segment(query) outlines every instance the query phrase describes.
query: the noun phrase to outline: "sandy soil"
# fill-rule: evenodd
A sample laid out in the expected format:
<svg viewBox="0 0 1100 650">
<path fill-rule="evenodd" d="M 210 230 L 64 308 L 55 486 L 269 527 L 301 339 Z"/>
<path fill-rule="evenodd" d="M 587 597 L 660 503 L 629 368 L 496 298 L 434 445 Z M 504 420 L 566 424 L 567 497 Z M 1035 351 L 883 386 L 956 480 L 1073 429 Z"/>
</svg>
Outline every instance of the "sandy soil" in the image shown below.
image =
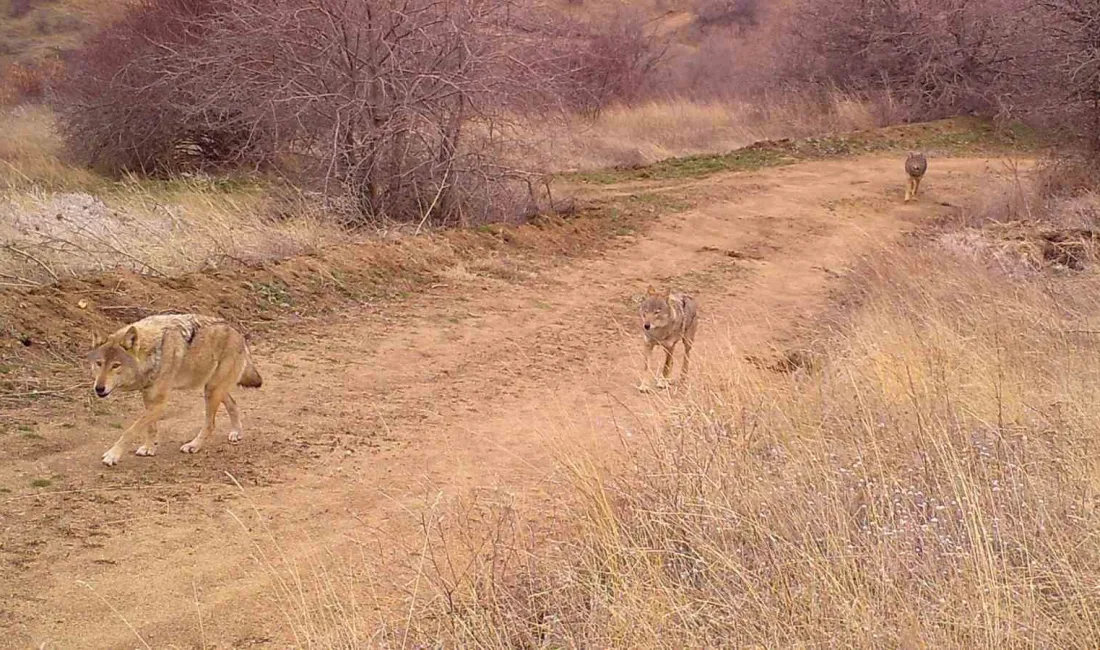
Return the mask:
<svg viewBox="0 0 1100 650">
<path fill-rule="evenodd" d="M 253 347 L 265 387 L 237 393 L 244 414 L 245 440 L 236 446 L 226 442 L 224 416 L 216 440 L 196 456 L 176 452 L 201 422 L 199 395 L 177 395 L 162 429 L 160 454 L 150 459 L 128 455 L 113 469 L 100 465 L 99 457 L 140 408 L 135 396 L 79 407 L 28 405 L 17 419 L 30 423 L 19 435 L 7 435 L 0 469 L 0 592 L 0 648 L 283 647 L 295 643 L 284 600 L 278 578 L 306 575 L 320 564 L 355 567 L 356 580 L 377 586 L 377 601 L 360 604 L 364 612 L 389 606 L 388 594 L 419 587 L 398 582 L 413 566 L 420 518 L 472 493 L 516 503 L 532 521 L 552 528 L 567 479 L 557 459 L 586 452 L 612 466 L 617 451 L 632 443 L 631 428 L 668 410 L 692 385 L 649 397 L 635 391 L 641 360 L 633 306 L 648 284 L 673 285 L 698 297 L 703 311 L 695 358 L 701 374 L 733 355 L 768 354 L 806 335 L 804 325 L 824 310 L 850 264 L 925 220 L 947 212 L 989 181 L 998 162 L 979 158 L 933 159 L 918 203 L 904 205 L 900 159 L 878 157 L 813 163 L 678 183 L 633 183 L 605 188 L 605 192 L 691 192 L 700 208 L 668 216 L 598 257 L 545 266 L 534 274 L 485 273 L 476 268 L 453 268 L 433 289 L 385 307 L 357 309 Z M 49 487 L 31 487 L 35 479 L 50 479 Z"/>
</svg>

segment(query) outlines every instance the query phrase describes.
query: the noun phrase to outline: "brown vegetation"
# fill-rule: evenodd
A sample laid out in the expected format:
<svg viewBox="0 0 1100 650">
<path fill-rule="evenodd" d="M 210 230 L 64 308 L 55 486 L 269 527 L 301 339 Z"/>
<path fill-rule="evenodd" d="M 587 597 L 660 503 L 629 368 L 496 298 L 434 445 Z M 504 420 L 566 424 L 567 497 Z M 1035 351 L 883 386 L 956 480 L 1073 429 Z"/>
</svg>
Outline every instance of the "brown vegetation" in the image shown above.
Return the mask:
<svg viewBox="0 0 1100 650">
<path fill-rule="evenodd" d="M 1097 635 L 1095 589 L 1100 547 L 1089 531 L 1097 525 L 1093 431 L 1097 425 L 1100 345 L 1089 323 L 1100 315 L 1096 273 L 1064 277 L 1005 274 L 997 257 L 958 247 L 960 229 L 948 229 L 865 261 L 844 297 L 847 307 L 807 328 L 813 362 L 779 372 L 736 361 L 715 368 L 683 398 L 667 404 L 664 426 L 633 434 L 645 437 L 622 472 L 608 479 L 572 452 L 561 461 L 572 469 L 581 516 L 576 531 L 557 545 L 526 546 L 524 529 L 509 512 L 484 512 L 497 524 L 492 537 L 474 539 L 453 561 L 458 532 L 430 526 L 428 535 L 453 542 L 436 546 L 432 557 L 440 591 L 420 619 L 426 638 L 442 633 L 460 645 L 484 647 L 760 647 L 839 644 L 852 647 L 968 647 L 1027 646 L 1089 647 Z"/>
<path fill-rule="evenodd" d="M 357 218 L 468 224 L 513 218 L 523 207 L 514 194 L 539 167 L 512 137 L 517 118 L 541 115 L 558 104 L 594 110 L 614 97 L 628 95 L 654 61 L 640 28 L 624 21 L 594 36 L 541 21 L 502 2 L 483 0 L 389 0 L 354 4 L 316 0 L 287 3 L 185 3 L 150 0 L 94 39 L 73 71 L 60 99 L 66 141 L 79 160 L 109 172 L 170 173 L 177 170 L 181 150 L 203 166 L 274 168 L 299 184 L 346 200 Z"/>
</svg>

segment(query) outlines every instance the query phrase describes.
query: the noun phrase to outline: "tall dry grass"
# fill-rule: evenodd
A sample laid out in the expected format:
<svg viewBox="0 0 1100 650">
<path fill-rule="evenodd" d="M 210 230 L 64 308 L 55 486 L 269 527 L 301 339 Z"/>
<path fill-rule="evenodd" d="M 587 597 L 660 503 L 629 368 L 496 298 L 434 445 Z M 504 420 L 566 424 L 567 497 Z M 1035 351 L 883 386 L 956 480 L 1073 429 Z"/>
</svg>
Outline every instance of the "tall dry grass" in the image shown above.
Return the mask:
<svg viewBox="0 0 1100 650">
<path fill-rule="evenodd" d="M 617 106 L 606 109 L 594 120 L 574 119 L 544 127 L 535 135 L 541 140 L 555 171 L 584 170 L 623 165 L 642 165 L 673 157 L 712 153 L 722 153 L 766 139 L 793 138 L 842 132 L 874 127 L 881 122 L 874 107 L 841 93 L 833 93 L 822 99 L 792 94 L 778 94 L 755 101 L 706 101 L 675 98 L 632 106 Z"/>
<path fill-rule="evenodd" d="M 9 196 L 16 190 L 27 189 L 76 191 L 93 189 L 104 184 L 103 180 L 90 172 L 65 163 L 61 158 L 62 143 L 58 137 L 56 119 L 50 110 L 37 106 L 20 106 L 0 112 L 0 191 Z"/>
<path fill-rule="evenodd" d="M 1100 384 L 1100 279 L 1095 275 L 1012 277 L 982 259 L 956 255 L 934 240 L 913 249 L 889 251 L 865 264 L 848 299 L 857 305 L 819 324 L 814 363 L 791 374 L 762 370 L 742 360 L 733 341 L 689 391 L 664 403 L 668 421 L 644 434 L 623 474 L 601 479 L 574 459 L 580 503 L 574 535 L 506 562 L 502 544 L 491 544 L 474 576 L 424 606 L 423 638 L 447 637 L 455 646 L 488 648 L 879 647 L 983 648 L 1010 647 L 1091 648 L 1100 636 L 1100 541 L 1098 531 Z"/>
<path fill-rule="evenodd" d="M 0 284 L 28 287 L 86 273 L 121 268 L 162 275 L 176 275 L 213 266 L 260 261 L 311 252 L 324 245 L 347 240 L 348 234 L 306 201 L 280 196 L 271 184 L 249 179 L 231 179 L 196 176 L 164 182 L 130 178 L 114 181 L 64 161 L 53 115 L 46 108 L 25 106 L 0 114 Z"/>
<path fill-rule="evenodd" d="M 303 597 L 298 590 L 283 599 L 294 634 L 329 647 L 626 648 L 748 647 L 973 648 L 1094 648 L 1100 635 L 1100 438 L 1100 276 L 1094 271 L 1009 273 L 988 250 L 963 250 L 947 235 L 972 226 L 966 218 L 933 235 L 865 259 L 835 311 L 808 326 L 807 349 L 790 372 L 771 371 L 747 360 L 737 340 L 712 347 L 689 386 L 660 399 L 664 421 L 634 432 L 629 460 L 611 477 L 571 450 L 560 459 L 575 479 L 567 525 L 552 541 L 530 542 L 532 516 L 491 498 L 484 507 L 432 508 L 425 517 L 423 542 L 407 553 L 415 564 L 401 604 L 385 613 L 354 611 L 345 606 L 377 585 L 340 580 L 340 589 Z M 318 580 L 351 573 L 335 561 L 317 571 Z"/>
</svg>

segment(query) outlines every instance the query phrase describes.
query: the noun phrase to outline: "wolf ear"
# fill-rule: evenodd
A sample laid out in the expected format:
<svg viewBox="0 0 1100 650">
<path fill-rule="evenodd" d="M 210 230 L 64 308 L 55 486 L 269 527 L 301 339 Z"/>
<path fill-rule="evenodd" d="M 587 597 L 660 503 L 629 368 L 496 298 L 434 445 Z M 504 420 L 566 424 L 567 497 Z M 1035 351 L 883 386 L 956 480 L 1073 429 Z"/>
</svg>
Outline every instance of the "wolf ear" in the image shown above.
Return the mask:
<svg viewBox="0 0 1100 650">
<path fill-rule="evenodd" d="M 128 351 L 133 349 L 137 341 L 137 331 L 132 325 L 125 333 L 122 338 L 120 345 L 123 349 Z"/>
<path fill-rule="evenodd" d="M 99 347 L 106 342 L 106 338 L 98 332 L 94 332 L 92 335 L 92 340 L 91 347 L 94 349 Z"/>
</svg>

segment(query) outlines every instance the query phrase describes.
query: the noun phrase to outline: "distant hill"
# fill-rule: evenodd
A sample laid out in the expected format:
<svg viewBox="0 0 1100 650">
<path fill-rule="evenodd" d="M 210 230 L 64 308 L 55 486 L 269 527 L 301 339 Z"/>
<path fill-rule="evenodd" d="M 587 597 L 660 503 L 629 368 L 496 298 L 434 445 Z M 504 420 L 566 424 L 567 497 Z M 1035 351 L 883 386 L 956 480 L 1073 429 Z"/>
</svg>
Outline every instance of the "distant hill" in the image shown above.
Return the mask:
<svg viewBox="0 0 1100 650">
<path fill-rule="evenodd" d="M 32 64 L 47 58 L 59 56 L 79 46 L 84 39 L 101 25 L 111 20 L 125 10 L 127 3 L 119 0 L 0 0 L 0 67 L 14 62 Z"/>
</svg>

